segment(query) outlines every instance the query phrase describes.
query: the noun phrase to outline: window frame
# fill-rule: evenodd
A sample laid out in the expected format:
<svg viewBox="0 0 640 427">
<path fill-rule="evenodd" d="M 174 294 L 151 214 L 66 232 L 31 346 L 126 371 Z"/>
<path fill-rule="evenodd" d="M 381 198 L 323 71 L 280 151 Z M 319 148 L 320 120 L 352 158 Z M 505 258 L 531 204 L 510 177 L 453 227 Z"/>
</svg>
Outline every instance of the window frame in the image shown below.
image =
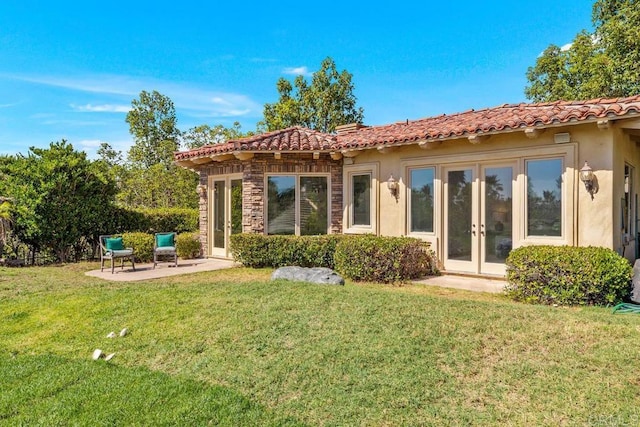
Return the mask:
<svg viewBox="0 0 640 427">
<path fill-rule="evenodd" d="M 524 183 L 522 195 L 523 207 L 522 227 L 524 240 L 534 242 L 539 245 L 542 242 L 554 242 L 560 244 L 567 241 L 567 228 L 569 220 L 566 215 L 569 196 L 568 192 L 566 167 L 568 163 L 566 153 L 555 153 L 547 156 L 533 157 L 522 157 L 522 172 Z M 529 175 L 528 168 L 529 162 L 542 161 L 546 160 L 560 160 L 560 176 L 561 180 L 560 197 L 560 233 L 558 236 L 546 235 L 535 235 L 529 233 L 529 196 L 528 191 Z"/>
<path fill-rule="evenodd" d="M 375 163 L 366 163 L 368 164 L 350 165 L 344 165 L 343 170 L 343 181 L 345 190 L 343 196 L 343 232 L 346 234 L 378 234 L 378 190 L 379 186 L 378 175 L 379 164 Z M 370 216 L 370 225 L 354 224 L 353 186 L 353 177 L 370 174 L 370 196 L 369 200 Z"/>
<path fill-rule="evenodd" d="M 435 236 L 437 229 L 437 181 L 438 183 L 437 168 L 433 165 L 415 165 L 406 168 L 407 185 L 406 192 L 407 192 L 406 199 L 406 233 L 409 235 L 424 236 Z M 432 231 L 413 231 L 412 228 L 413 223 L 412 208 L 412 191 L 413 185 L 412 176 L 412 172 L 416 170 L 424 170 L 428 169 L 432 170 L 433 175 L 432 182 L 432 197 L 433 201 L 432 212 Z"/>
<path fill-rule="evenodd" d="M 286 176 L 288 177 L 293 176 L 295 180 L 294 185 L 295 208 L 294 221 L 294 236 L 301 236 L 300 211 L 300 195 L 301 191 L 300 182 L 300 177 L 321 177 L 326 178 L 327 188 L 327 228 L 325 234 L 330 234 L 331 226 L 331 173 L 285 173 L 271 172 L 266 174 L 265 173 L 263 187 L 264 188 L 263 195 L 264 228 L 263 235 L 269 235 L 268 200 L 269 202 L 268 186 L 269 178 L 274 177 Z M 271 234 L 274 235 L 284 235 L 282 234 Z"/>
</svg>

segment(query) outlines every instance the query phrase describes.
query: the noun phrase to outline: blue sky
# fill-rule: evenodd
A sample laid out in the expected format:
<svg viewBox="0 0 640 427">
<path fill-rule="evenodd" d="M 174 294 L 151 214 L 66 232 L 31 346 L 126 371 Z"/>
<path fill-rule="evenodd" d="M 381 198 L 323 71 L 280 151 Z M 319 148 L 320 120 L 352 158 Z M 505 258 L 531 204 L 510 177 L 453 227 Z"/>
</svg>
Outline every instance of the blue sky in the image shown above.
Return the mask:
<svg viewBox="0 0 640 427">
<path fill-rule="evenodd" d="M 27 153 L 30 146 L 44 147 L 63 138 L 93 157 L 100 142 L 107 142 L 125 154 L 133 142 L 124 116 L 141 91 L 156 90 L 174 100 L 180 130 L 203 124 L 228 126 L 239 120 L 243 130 L 253 130 L 262 116 L 263 104 L 277 101 L 276 81 L 281 77 L 293 79 L 298 72 L 309 76 L 326 56 L 333 57 L 338 69 L 352 72 L 358 105 L 364 108 L 365 124 L 375 125 L 525 101 L 526 70 L 549 44 L 566 45 L 581 29 L 593 30 L 590 19 L 593 0 L 525 1 L 408 3 L 322 2 L 208 2 L 119 1 L 99 2 L 7 0 L 0 2 L 0 154 Z"/>
</svg>

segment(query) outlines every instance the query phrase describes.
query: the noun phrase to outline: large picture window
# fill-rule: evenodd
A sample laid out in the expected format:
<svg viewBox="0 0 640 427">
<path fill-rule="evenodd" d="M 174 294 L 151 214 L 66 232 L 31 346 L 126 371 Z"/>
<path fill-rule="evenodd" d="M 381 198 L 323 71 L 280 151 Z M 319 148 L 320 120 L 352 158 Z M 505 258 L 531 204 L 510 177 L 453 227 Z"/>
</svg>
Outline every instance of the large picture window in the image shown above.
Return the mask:
<svg viewBox="0 0 640 427">
<path fill-rule="evenodd" d="M 410 192 L 409 205 L 410 213 L 409 230 L 413 233 L 432 233 L 434 230 L 434 168 L 410 169 Z"/>
<path fill-rule="evenodd" d="M 267 234 L 312 235 L 326 234 L 328 230 L 329 219 L 328 214 L 328 177 L 321 176 L 275 175 L 267 177 Z"/>
<path fill-rule="evenodd" d="M 530 160 L 526 161 L 527 185 L 527 235 L 532 236 L 542 236 L 561 237 L 562 231 L 562 159 L 545 159 L 541 160 Z"/>
</svg>

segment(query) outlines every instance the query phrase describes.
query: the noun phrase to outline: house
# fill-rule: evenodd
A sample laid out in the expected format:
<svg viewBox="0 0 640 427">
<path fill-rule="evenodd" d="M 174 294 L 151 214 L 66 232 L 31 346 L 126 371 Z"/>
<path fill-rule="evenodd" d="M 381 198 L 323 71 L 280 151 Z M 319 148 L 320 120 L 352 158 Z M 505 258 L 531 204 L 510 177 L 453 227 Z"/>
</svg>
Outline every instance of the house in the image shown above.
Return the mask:
<svg viewBox="0 0 640 427">
<path fill-rule="evenodd" d="M 610 247 L 631 261 L 638 257 L 638 199 L 640 155 L 640 96 L 626 98 L 528 104 L 512 104 L 379 126 L 349 125 L 339 127 L 336 134 L 325 134 L 299 126 L 174 154 L 176 163 L 199 173 L 201 243 L 206 256 L 229 257 L 229 234 L 240 232 L 279 234 L 367 233 L 392 236 L 409 235 L 430 242 L 445 270 L 470 274 L 505 275 L 505 259 L 511 249 L 521 246 L 542 244 Z"/>
</svg>

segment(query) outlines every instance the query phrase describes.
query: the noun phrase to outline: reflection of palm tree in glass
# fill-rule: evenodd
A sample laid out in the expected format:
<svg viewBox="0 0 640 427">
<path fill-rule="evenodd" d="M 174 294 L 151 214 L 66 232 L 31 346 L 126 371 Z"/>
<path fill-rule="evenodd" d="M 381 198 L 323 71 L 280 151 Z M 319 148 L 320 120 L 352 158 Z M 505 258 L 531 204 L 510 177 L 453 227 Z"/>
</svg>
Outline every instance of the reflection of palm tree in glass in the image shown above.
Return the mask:
<svg viewBox="0 0 640 427">
<path fill-rule="evenodd" d="M 468 261 L 471 260 L 471 194 L 472 186 L 470 181 L 472 177 L 471 170 L 448 171 L 448 228 L 449 232 L 448 243 L 448 255 L 450 259 L 455 259 Z"/>
<path fill-rule="evenodd" d="M 412 212 L 411 216 L 412 220 L 412 231 L 417 232 L 433 232 L 433 197 L 430 184 L 426 184 L 418 190 L 412 190 L 411 195 L 411 208 Z"/>
</svg>

